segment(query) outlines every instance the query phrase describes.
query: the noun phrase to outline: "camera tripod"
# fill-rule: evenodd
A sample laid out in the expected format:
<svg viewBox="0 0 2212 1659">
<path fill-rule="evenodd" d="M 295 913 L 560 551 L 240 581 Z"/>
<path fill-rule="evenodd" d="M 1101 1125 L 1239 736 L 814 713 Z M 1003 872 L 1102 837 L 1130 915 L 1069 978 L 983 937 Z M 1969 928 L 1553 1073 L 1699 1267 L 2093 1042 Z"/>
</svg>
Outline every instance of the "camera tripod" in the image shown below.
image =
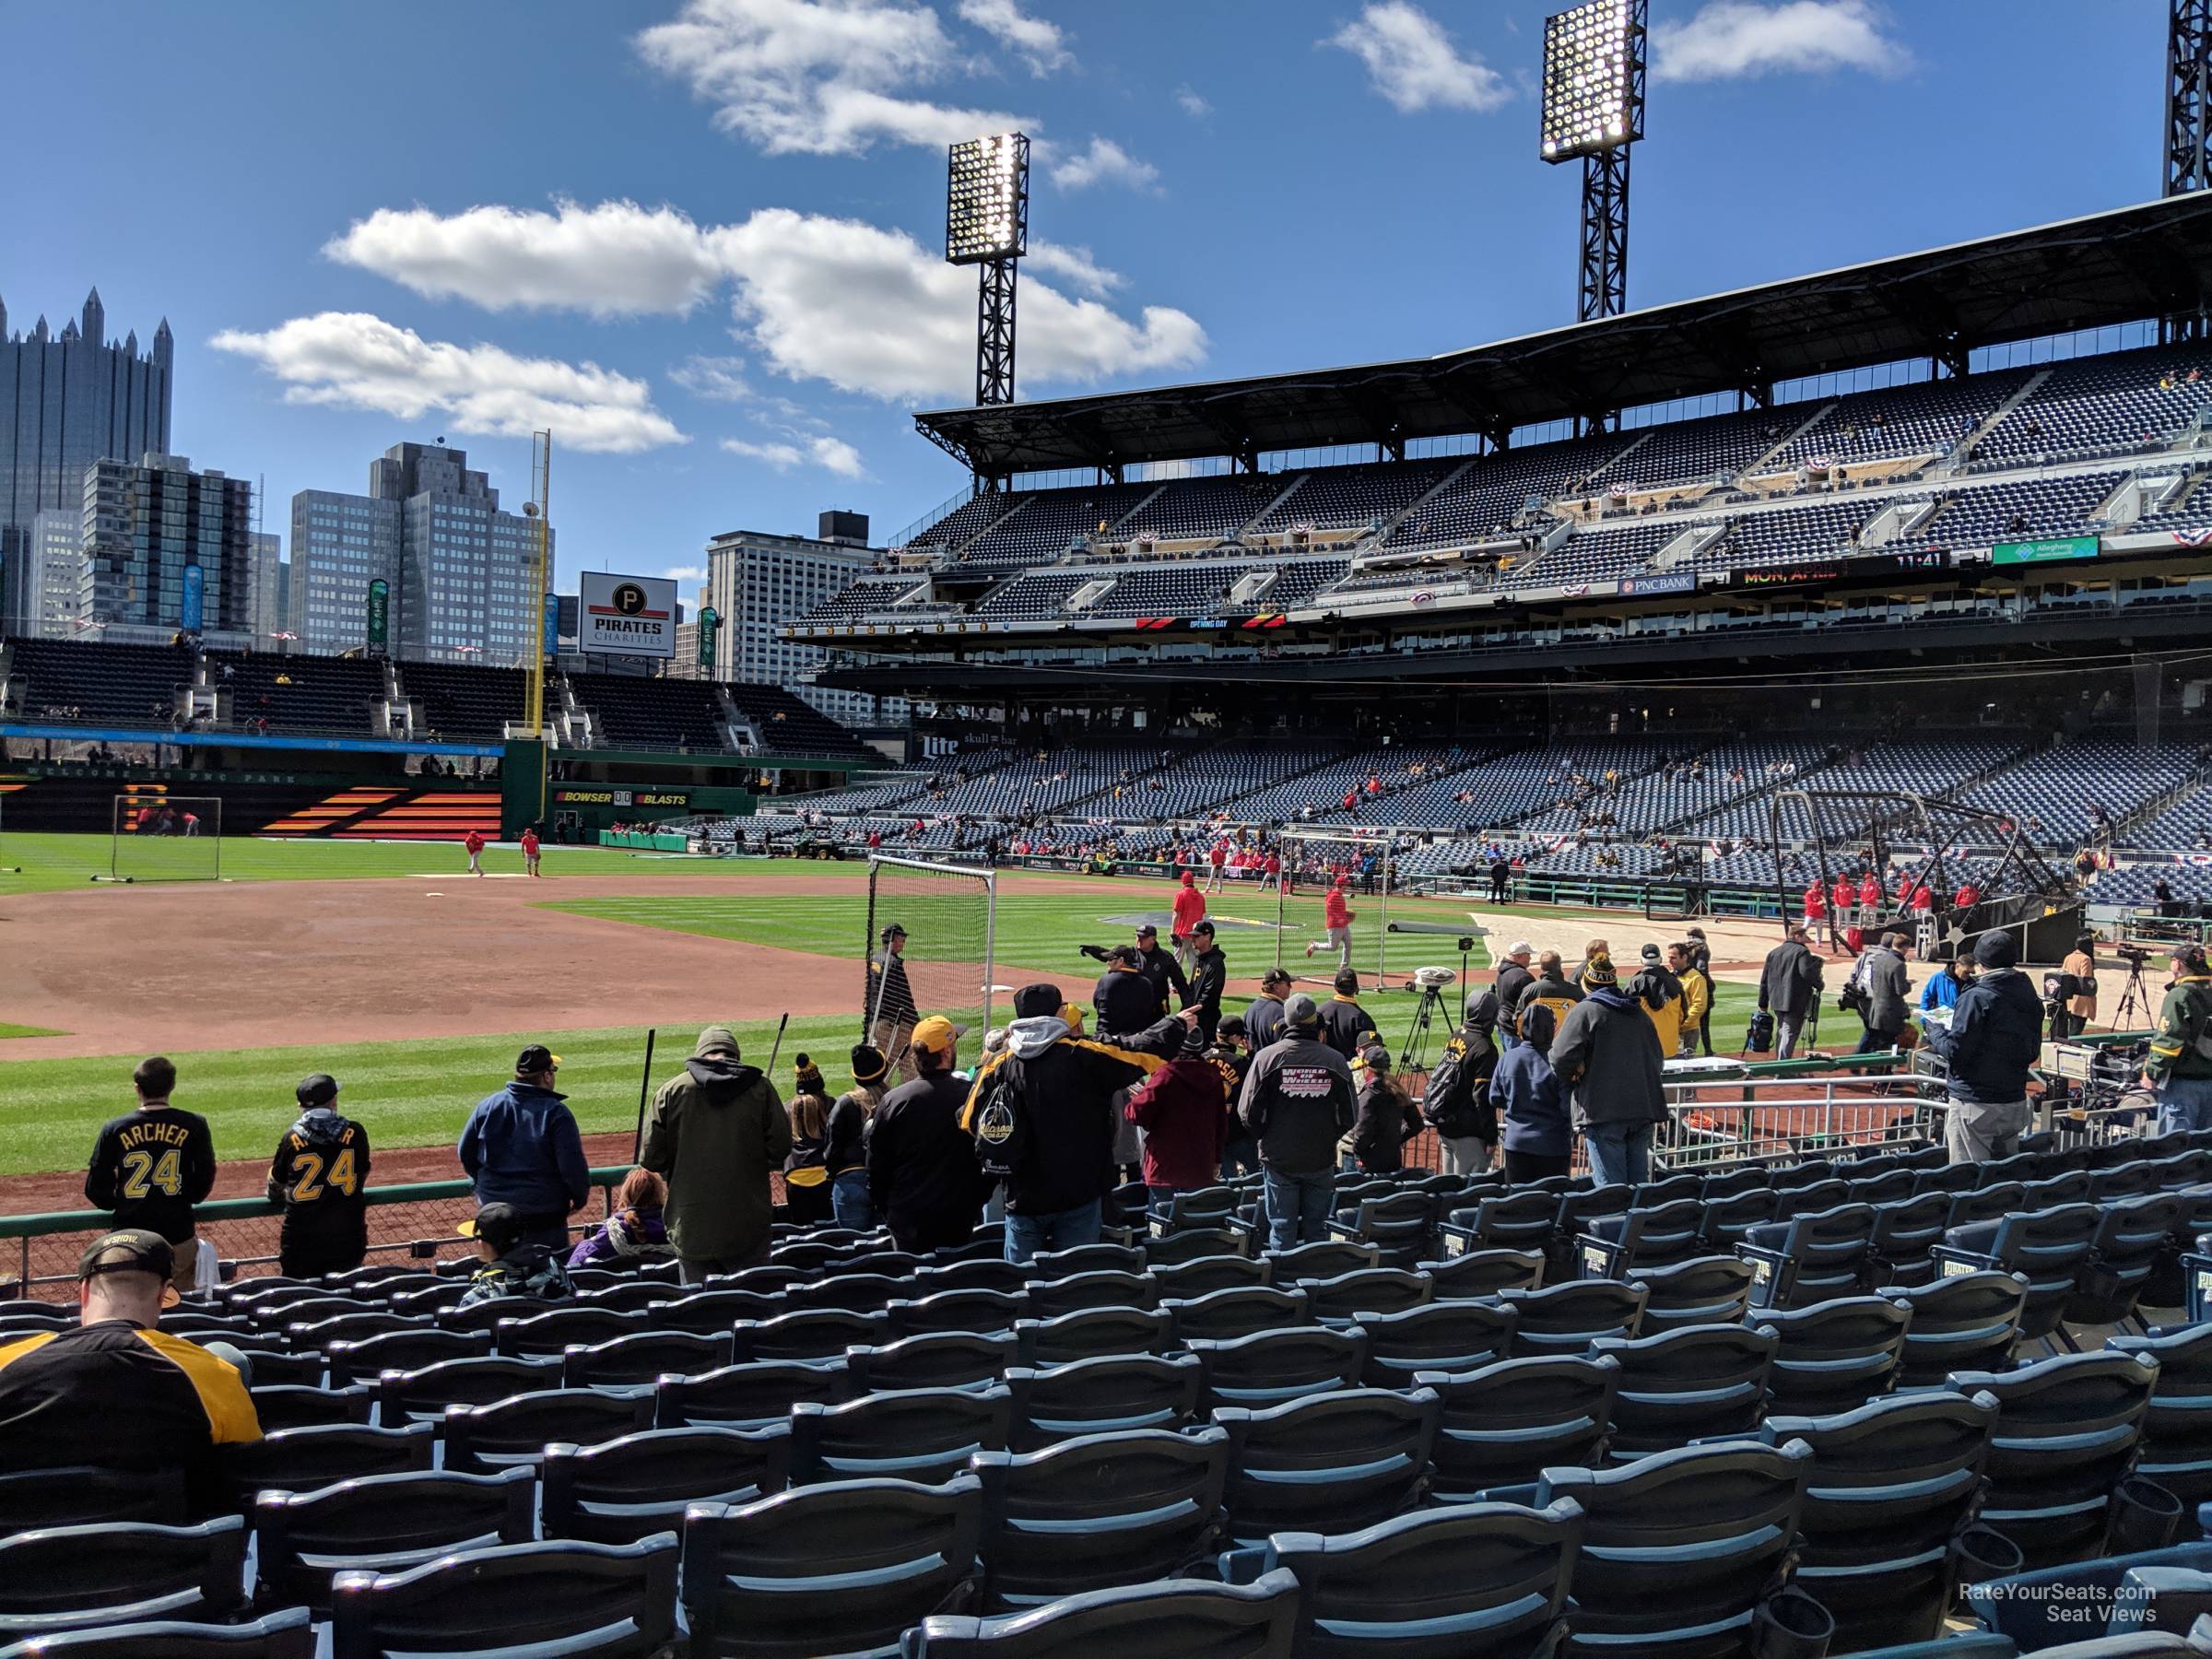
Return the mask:
<svg viewBox="0 0 2212 1659">
<path fill-rule="evenodd" d="M 2132 1030 L 2136 1022 L 2147 1025 L 2153 1022 L 2155 1012 L 2143 971 L 2147 958 L 2128 956 L 2129 976 L 2112 1022 L 2113 1030 Z"/>
<path fill-rule="evenodd" d="M 1425 1071 L 1434 1014 L 1444 1006 L 1441 987 L 1430 985 L 1421 987 L 1421 995 L 1399 1056 L 1398 1070 L 1402 1073 L 1411 1070 Z M 1448 1030 L 1452 1023 L 1447 1014 L 1446 1023 Z"/>
</svg>

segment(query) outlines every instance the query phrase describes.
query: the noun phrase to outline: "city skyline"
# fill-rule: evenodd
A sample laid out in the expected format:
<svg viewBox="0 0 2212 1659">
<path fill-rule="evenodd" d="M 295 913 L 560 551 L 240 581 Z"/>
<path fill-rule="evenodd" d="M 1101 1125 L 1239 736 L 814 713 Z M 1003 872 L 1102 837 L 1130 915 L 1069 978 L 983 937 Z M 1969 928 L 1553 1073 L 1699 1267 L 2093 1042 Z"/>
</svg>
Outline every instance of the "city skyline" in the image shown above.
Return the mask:
<svg viewBox="0 0 2212 1659">
<path fill-rule="evenodd" d="M 58 315 L 97 280 L 114 317 L 171 317 L 177 358 L 171 446 L 265 486 L 270 502 L 352 488 L 361 455 L 445 436 L 513 499 L 527 493 L 529 429 L 553 428 L 559 589 L 584 567 L 676 576 L 696 593 L 712 537 L 742 525 L 804 535 L 827 507 L 868 512 L 882 541 L 964 487 L 959 468 L 912 430 L 912 409 L 967 402 L 972 384 L 973 275 L 941 265 L 946 141 L 1019 126 L 1038 142 L 1031 257 L 1024 264 L 1018 391 L 1024 397 L 1435 353 L 1563 323 L 1572 315 L 1573 183 L 1535 157 L 1534 84 L 1546 4 L 1128 4 L 1109 13 L 1030 0 L 664 0 L 627 8 L 500 0 L 441 19 L 436 60 L 409 28 L 347 39 L 344 84 L 315 73 L 335 35 L 312 11 L 163 15 L 97 1 L 17 8 L 26 38 L 88 29 L 127 41 L 102 121 L 73 121 L 66 76 L 28 79 L 0 122 L 23 154 L 66 128 L 80 175 L 136 182 L 126 214 L 16 174 L 0 185 L 0 288 L 16 319 Z M 1650 135 L 1640 151 L 1630 308 L 2065 217 L 2155 194 L 2163 10 L 2154 0 L 1906 7 L 1853 0 L 1654 0 Z M 246 51 L 269 72 L 260 105 L 174 102 L 174 88 L 231 72 Z M 209 213 L 187 183 L 251 171 L 258 184 Z M 1954 159 L 1960 132 L 1993 134 L 1986 159 Z M 2021 122 L 2024 91 L 2065 118 Z M 456 65 L 499 65 L 454 95 Z"/>
</svg>

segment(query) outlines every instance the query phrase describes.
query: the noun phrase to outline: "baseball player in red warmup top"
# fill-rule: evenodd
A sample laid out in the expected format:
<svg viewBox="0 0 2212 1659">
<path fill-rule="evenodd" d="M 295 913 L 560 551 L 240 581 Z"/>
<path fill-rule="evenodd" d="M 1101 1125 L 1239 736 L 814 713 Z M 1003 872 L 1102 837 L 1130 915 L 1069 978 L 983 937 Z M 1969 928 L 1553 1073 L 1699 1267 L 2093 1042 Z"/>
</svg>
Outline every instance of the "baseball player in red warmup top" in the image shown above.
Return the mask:
<svg viewBox="0 0 2212 1659">
<path fill-rule="evenodd" d="M 1206 912 L 1206 901 L 1204 894 L 1195 886 L 1195 872 L 1186 867 L 1181 874 L 1172 906 L 1171 935 L 1179 965 L 1188 971 L 1194 948 L 1192 940 L 1192 932 Z"/>
<path fill-rule="evenodd" d="M 1336 950 L 1339 969 L 1351 967 L 1351 947 L 1350 926 L 1356 913 L 1348 907 L 1345 893 L 1345 877 L 1341 873 L 1334 877 L 1324 899 L 1324 924 L 1326 930 L 1325 945 Z M 1309 940 L 1304 954 L 1309 958 L 1325 942 Z"/>
<path fill-rule="evenodd" d="M 484 873 L 480 862 L 480 856 L 486 845 L 486 840 L 480 830 L 471 829 L 465 835 L 464 843 L 467 855 L 469 872 L 481 877 Z"/>
<path fill-rule="evenodd" d="M 532 877 L 539 877 L 540 842 L 534 828 L 525 828 L 521 837 L 520 843 L 525 864 L 526 875 Z"/>
</svg>

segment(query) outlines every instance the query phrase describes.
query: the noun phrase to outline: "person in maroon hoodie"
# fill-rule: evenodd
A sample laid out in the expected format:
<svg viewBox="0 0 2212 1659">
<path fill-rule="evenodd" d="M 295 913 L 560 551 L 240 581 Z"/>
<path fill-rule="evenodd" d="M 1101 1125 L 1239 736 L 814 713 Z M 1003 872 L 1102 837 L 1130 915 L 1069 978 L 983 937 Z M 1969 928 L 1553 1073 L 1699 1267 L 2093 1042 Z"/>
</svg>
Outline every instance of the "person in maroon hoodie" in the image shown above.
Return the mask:
<svg viewBox="0 0 2212 1659">
<path fill-rule="evenodd" d="M 1226 1143 L 1234 1070 L 1227 1062 L 1207 1055 L 1206 1035 L 1194 1026 L 1186 1033 L 1181 1052 L 1132 1091 L 1123 1109 L 1127 1121 L 1145 1131 L 1142 1169 L 1154 1210 L 1165 1212 L 1175 1193 L 1217 1184 Z"/>
</svg>

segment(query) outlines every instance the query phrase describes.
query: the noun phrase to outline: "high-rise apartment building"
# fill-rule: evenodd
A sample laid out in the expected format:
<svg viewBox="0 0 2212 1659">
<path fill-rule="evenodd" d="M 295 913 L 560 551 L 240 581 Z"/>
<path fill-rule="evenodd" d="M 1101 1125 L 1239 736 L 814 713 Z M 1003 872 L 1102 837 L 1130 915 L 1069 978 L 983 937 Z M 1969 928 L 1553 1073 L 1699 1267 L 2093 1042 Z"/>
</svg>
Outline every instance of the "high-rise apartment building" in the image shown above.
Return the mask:
<svg viewBox="0 0 2212 1659">
<path fill-rule="evenodd" d="M 0 302 L 0 631 L 31 631 L 43 605 L 28 547 L 37 515 L 45 510 L 81 513 L 86 469 L 100 458 L 133 460 L 149 452 L 166 453 L 170 441 L 172 337 L 166 319 L 159 326 L 149 351 L 141 356 L 135 331 L 119 343 L 106 340 L 104 309 L 95 288 L 79 315 L 54 335 L 41 315 L 28 335 L 8 333 L 6 305 Z"/>
<path fill-rule="evenodd" d="M 186 458 L 149 452 L 134 463 L 102 458 L 87 468 L 82 484 L 82 561 L 78 609 L 79 623 L 109 639 L 159 641 L 182 629 L 196 631 L 212 642 L 243 645 L 252 630 L 253 483 L 215 470 L 194 471 Z"/>
<path fill-rule="evenodd" d="M 534 520 L 502 511 L 486 473 L 467 469 L 465 453 L 444 445 L 399 444 L 372 463 L 366 496 L 304 489 L 292 500 L 290 612 L 302 651 L 333 653 L 366 644 L 370 583 L 381 578 L 387 583 L 388 650 L 402 659 L 521 665 L 542 638 L 542 610 L 532 591 L 535 556 Z"/>
<path fill-rule="evenodd" d="M 708 579 L 702 601 L 716 609 L 715 677 L 785 686 L 822 713 L 851 724 L 867 724 L 905 718 L 901 701 L 818 687 L 812 682 L 828 653 L 818 647 L 780 640 L 777 631 L 844 589 L 872 566 L 878 554 L 867 546 L 867 516 L 847 512 L 823 512 L 816 538 L 738 530 L 716 535 L 707 545 Z"/>
<path fill-rule="evenodd" d="M 275 651 L 285 642 L 273 637 L 287 629 L 289 566 L 282 559 L 282 537 L 278 534 L 255 532 L 251 535 L 251 626 L 255 636 L 255 650 Z"/>
<path fill-rule="evenodd" d="M 28 535 L 21 540 L 25 608 L 20 618 L 22 634 L 62 640 L 76 635 L 82 573 L 83 510 L 81 504 L 41 510 L 33 515 Z"/>
</svg>

